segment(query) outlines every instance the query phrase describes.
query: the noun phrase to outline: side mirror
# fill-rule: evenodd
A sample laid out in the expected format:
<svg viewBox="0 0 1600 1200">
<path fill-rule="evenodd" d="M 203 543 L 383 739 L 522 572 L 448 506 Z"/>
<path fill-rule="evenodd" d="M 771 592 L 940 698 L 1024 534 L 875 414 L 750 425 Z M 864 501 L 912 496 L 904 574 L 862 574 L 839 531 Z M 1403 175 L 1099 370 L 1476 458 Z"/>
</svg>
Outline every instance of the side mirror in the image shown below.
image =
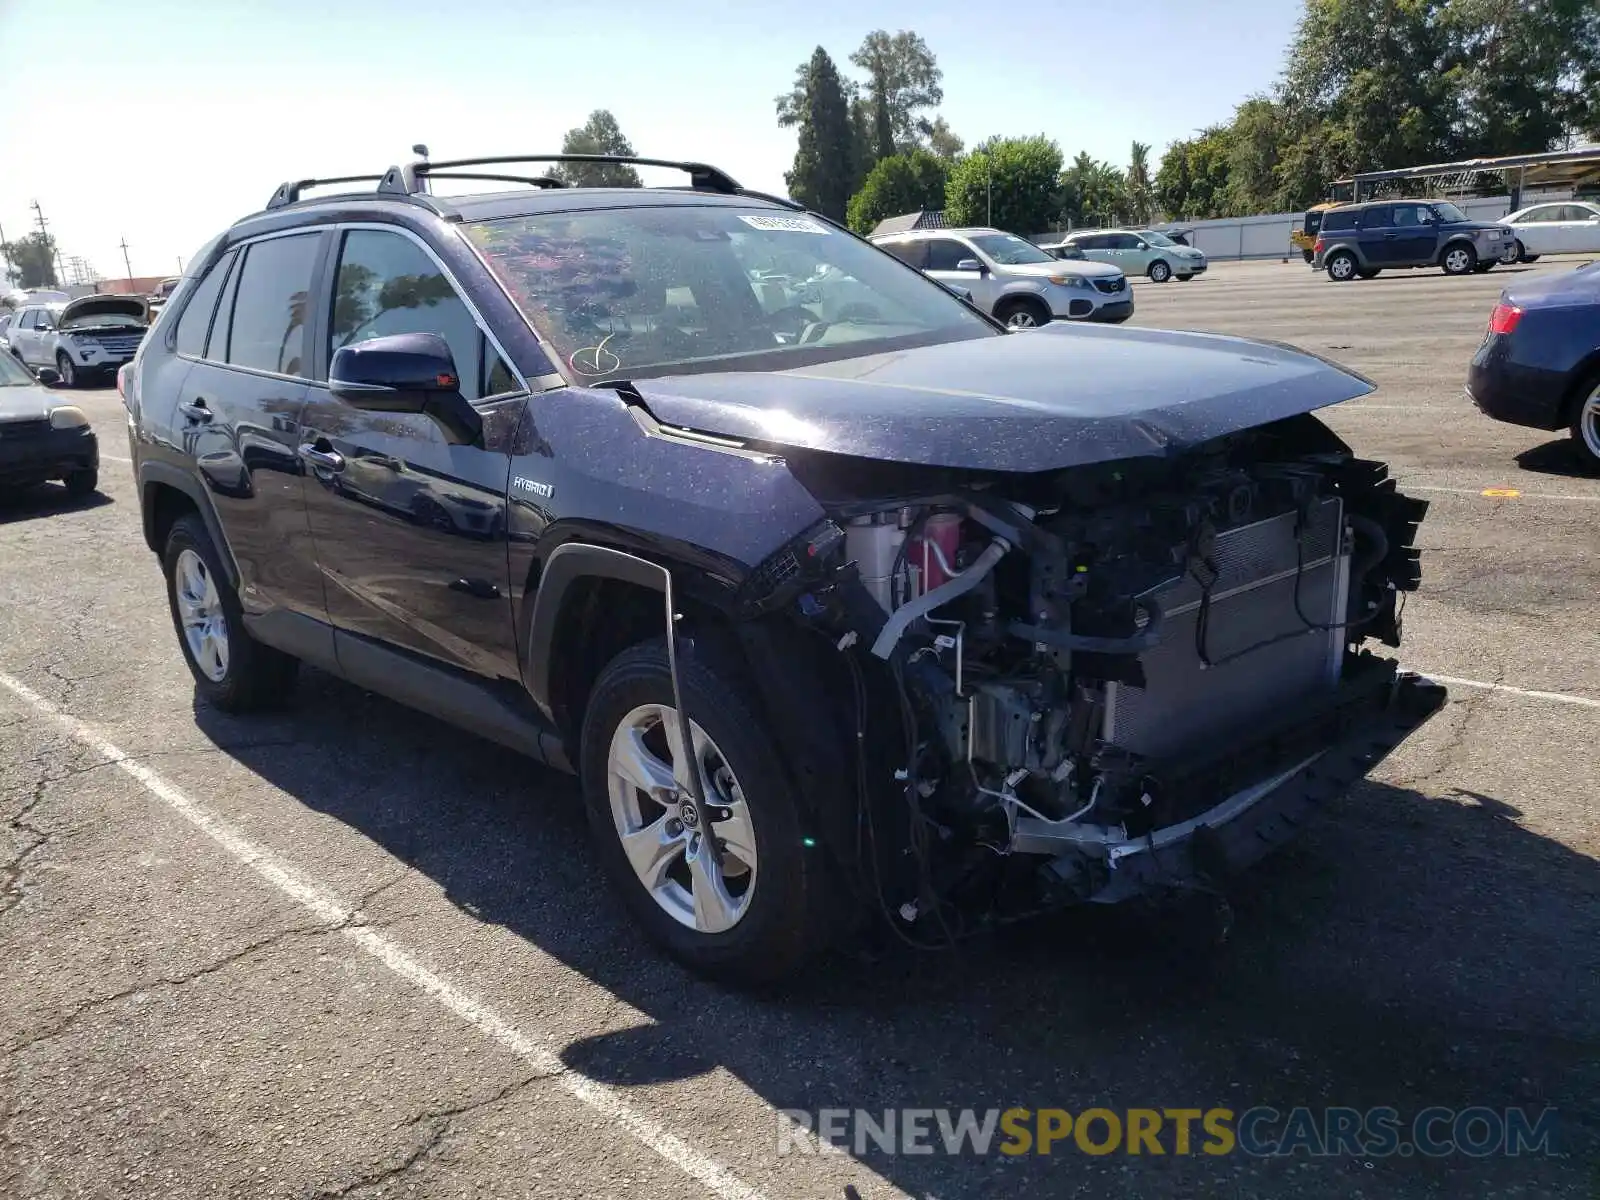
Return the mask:
<svg viewBox="0 0 1600 1200">
<path fill-rule="evenodd" d="M 982 263 L 977 258 L 966 258 L 959 261 L 956 265 L 957 271 L 969 271 L 982 273 L 986 269 Z"/>
<path fill-rule="evenodd" d="M 41 384 L 47 387 L 54 387 L 59 386 L 61 379 L 60 375 L 54 368 L 42 367 L 37 370 L 36 376 Z"/>
<path fill-rule="evenodd" d="M 364 411 L 425 414 L 436 421 L 454 441 L 468 445 L 481 439 L 482 419 L 460 393 L 459 376 L 447 341 L 433 333 L 409 333 L 377 337 L 337 349 L 329 369 L 329 391 L 335 398 Z"/>
</svg>

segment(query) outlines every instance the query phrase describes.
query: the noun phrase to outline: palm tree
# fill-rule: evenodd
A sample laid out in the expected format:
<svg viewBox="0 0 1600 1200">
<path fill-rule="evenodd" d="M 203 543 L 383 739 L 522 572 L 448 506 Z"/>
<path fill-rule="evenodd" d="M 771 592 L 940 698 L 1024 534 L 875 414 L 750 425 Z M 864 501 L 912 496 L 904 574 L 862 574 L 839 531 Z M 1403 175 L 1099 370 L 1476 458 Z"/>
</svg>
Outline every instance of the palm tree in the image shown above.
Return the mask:
<svg viewBox="0 0 1600 1200">
<path fill-rule="evenodd" d="M 1147 222 L 1151 215 L 1152 190 L 1148 158 L 1151 145 L 1134 140 L 1131 146 L 1130 159 L 1125 178 L 1125 190 L 1132 220 L 1139 225 Z"/>
</svg>

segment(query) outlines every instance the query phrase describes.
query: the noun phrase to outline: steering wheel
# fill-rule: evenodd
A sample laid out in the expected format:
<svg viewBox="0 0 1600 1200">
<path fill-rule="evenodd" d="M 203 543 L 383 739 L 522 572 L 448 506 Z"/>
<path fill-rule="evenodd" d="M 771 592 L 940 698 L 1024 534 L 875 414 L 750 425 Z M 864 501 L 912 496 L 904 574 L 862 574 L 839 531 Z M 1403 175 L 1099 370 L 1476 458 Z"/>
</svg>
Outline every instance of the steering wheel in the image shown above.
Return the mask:
<svg viewBox="0 0 1600 1200">
<path fill-rule="evenodd" d="M 809 309 L 797 304 L 790 304 L 768 313 L 767 320 L 777 334 L 790 339 L 796 344 L 806 344 L 814 342 L 826 332 L 830 322 L 820 320 Z"/>
<path fill-rule="evenodd" d="M 862 302 L 854 302 L 842 306 L 836 317 L 836 321 L 847 322 L 860 322 L 867 323 L 881 320 L 881 312 L 877 307 L 871 304 Z"/>
</svg>

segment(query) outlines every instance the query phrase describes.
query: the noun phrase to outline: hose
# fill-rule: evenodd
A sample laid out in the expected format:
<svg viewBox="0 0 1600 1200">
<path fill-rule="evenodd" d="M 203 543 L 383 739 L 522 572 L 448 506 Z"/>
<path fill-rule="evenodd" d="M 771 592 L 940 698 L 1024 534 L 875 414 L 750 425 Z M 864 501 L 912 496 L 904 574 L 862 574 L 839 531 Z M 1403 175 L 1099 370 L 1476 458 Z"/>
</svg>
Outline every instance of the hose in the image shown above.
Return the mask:
<svg viewBox="0 0 1600 1200">
<path fill-rule="evenodd" d="M 1123 637 L 1111 637 L 1077 634 L 1065 630 L 1051 629 L 1020 622 L 1012 622 L 1007 629 L 1010 633 L 1027 641 L 1042 643 L 1073 652 L 1116 654 L 1138 654 L 1159 644 L 1165 613 L 1153 599 L 1145 599 L 1139 602 L 1148 614 L 1147 625 L 1137 633 Z"/>
<path fill-rule="evenodd" d="M 981 582 L 1012 546 L 1004 537 L 996 537 L 974 562 L 957 577 L 927 592 L 896 610 L 887 620 L 871 648 L 873 655 L 887 661 L 908 626 L 922 616 L 972 590 Z"/>
</svg>

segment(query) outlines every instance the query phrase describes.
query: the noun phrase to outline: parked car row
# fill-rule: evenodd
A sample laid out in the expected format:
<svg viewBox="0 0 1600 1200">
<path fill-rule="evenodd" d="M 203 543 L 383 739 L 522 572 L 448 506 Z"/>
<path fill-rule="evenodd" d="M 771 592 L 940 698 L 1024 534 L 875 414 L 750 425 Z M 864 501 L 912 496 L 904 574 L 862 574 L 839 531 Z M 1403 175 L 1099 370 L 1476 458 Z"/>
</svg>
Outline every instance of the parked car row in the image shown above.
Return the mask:
<svg viewBox="0 0 1600 1200">
<path fill-rule="evenodd" d="M 1124 272 L 1113 266 L 1086 262 L 1064 263 L 1036 245 L 1012 234 L 989 227 L 914 231 L 883 235 L 872 239 L 879 247 L 933 278 L 968 295 L 976 306 L 1011 328 L 1033 328 L 1057 319 L 1121 323 L 1133 315 L 1134 300 Z"/>
<path fill-rule="evenodd" d="M 51 368 L 65 387 L 111 378 L 120 367 L 132 360 L 149 326 L 149 308 L 143 296 L 91 295 L 64 302 L 32 303 L 23 306 L 11 317 L 4 331 L 7 351 L 27 368 Z"/>
</svg>

